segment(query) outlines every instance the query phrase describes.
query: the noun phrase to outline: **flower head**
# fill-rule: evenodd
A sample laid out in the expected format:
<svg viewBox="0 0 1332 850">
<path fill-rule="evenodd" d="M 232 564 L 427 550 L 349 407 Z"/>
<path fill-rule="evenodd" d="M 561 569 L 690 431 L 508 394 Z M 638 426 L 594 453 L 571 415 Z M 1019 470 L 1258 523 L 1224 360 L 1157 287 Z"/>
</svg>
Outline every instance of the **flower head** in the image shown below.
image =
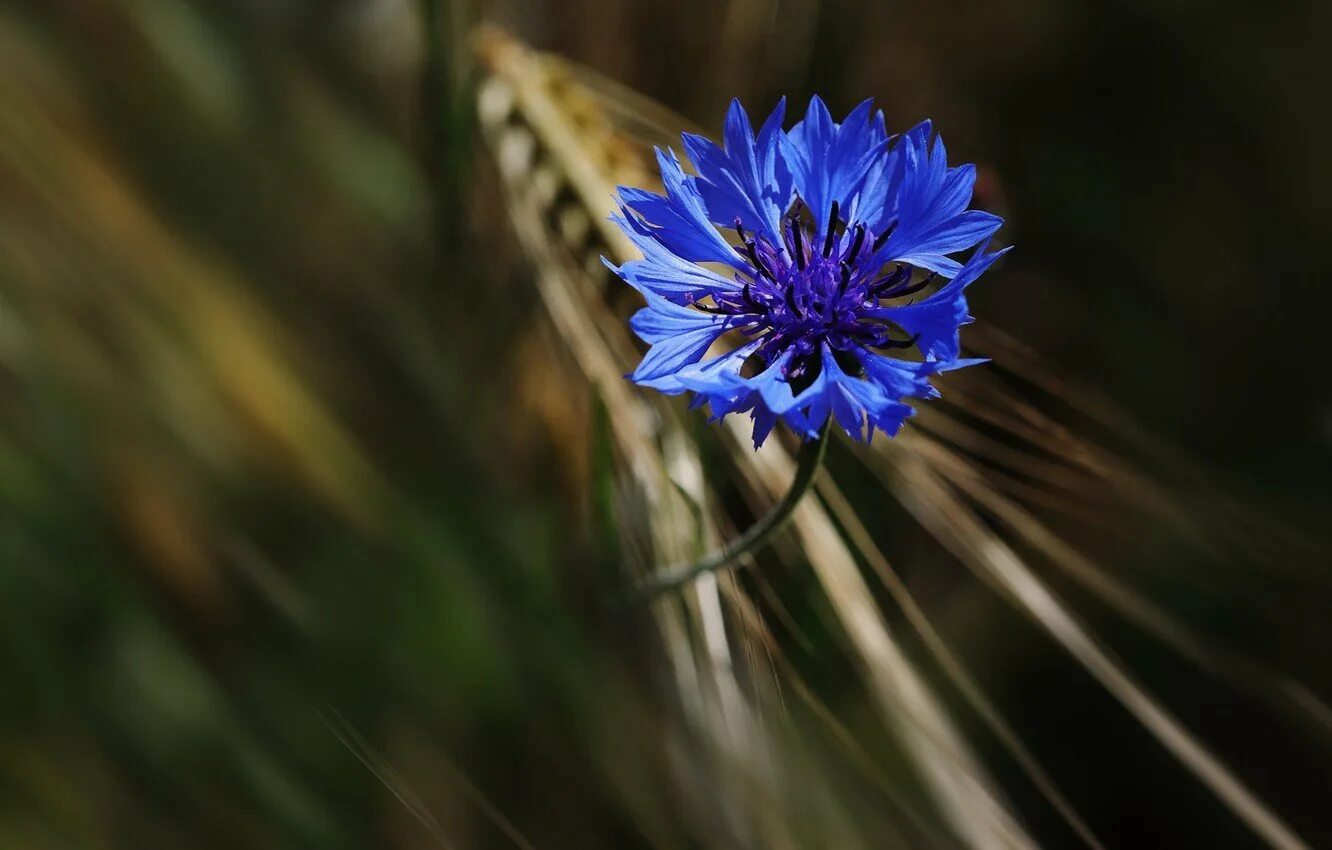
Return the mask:
<svg viewBox="0 0 1332 850">
<path fill-rule="evenodd" d="M 696 173 L 687 174 L 673 152 L 657 151 L 665 195 L 620 186 L 621 212 L 614 219 L 644 256 L 613 270 L 648 300 L 630 324 L 649 349 L 630 379 L 668 394 L 690 392 L 718 418 L 737 411 L 751 413 L 756 448 L 780 420 L 807 439 L 831 416 L 854 438 L 868 440 L 877 428 L 892 437 L 914 411 L 903 399 L 937 397 L 930 376 L 977 362 L 960 358 L 958 328 L 970 321 L 964 290 L 1004 252 L 987 252 L 986 245 L 1003 220 L 968 208 L 975 179 L 974 165 L 947 167 L 944 145 L 926 121 L 901 136 L 888 137 L 882 116 L 866 100 L 838 124 L 816 96 L 802 121 L 783 131 L 784 100 L 756 132 L 738 100 L 727 111 L 723 148 L 700 136 L 685 133 L 682 141 Z M 707 357 L 717 341 L 732 331 L 737 342 L 730 350 Z M 964 263 L 951 256 L 974 248 Z"/>
</svg>

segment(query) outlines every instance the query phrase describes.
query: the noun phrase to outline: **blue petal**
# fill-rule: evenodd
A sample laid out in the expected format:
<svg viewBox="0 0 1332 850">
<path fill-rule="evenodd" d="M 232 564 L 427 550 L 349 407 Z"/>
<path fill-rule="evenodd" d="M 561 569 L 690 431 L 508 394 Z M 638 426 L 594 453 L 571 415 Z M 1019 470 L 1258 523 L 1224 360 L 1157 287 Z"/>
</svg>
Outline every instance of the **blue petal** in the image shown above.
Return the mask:
<svg viewBox="0 0 1332 850">
<path fill-rule="evenodd" d="M 654 236 L 652 229 L 628 213 L 611 218 L 644 255 L 644 260 L 631 260 L 618 268 L 604 258 L 605 265 L 627 282 L 641 291 L 649 291 L 681 305 L 715 293 L 733 292 L 739 289 L 739 285 L 697 264 L 682 259 L 667 248 Z"/>
<path fill-rule="evenodd" d="M 868 379 L 860 379 L 846 374 L 829 350 L 825 350 L 823 358 L 823 370 L 829 377 L 828 386 L 832 412 L 841 427 L 854 439 L 868 442 L 877 428 L 892 437 L 915 410 L 901 400 L 905 394 L 919 395 L 922 389 L 914 382 L 902 388 L 909 392 L 898 392 L 899 386 L 890 387 L 875 379 L 875 375 L 890 367 L 882 365 L 874 372 L 867 371 Z M 870 352 L 861 352 L 862 363 L 869 356 Z"/>
<path fill-rule="evenodd" d="M 652 234 L 659 242 L 683 259 L 695 262 L 717 262 L 729 265 L 743 271 L 748 267 L 709 221 L 705 206 L 694 179 L 685 174 L 673 152 L 668 154 L 658 149 L 656 153 L 667 195 L 663 196 L 632 187 L 618 187 L 622 202 L 654 227 Z"/>
<path fill-rule="evenodd" d="M 728 327 L 727 317 L 713 314 L 675 304 L 650 293 L 644 293 L 649 305 L 637 311 L 630 321 L 630 327 L 645 343 L 654 344 L 683 333 L 705 328 L 715 328 L 720 332 Z"/>
<path fill-rule="evenodd" d="M 859 353 L 859 357 L 868 377 L 880 386 L 888 395 L 898 398 L 912 397 L 923 398 L 938 397 L 938 392 L 930 383 L 930 377 L 946 368 L 943 364 L 932 362 L 916 362 L 890 357 L 865 350 Z"/>
<path fill-rule="evenodd" d="M 696 184 L 703 199 L 710 220 L 718 226 L 731 227 L 738 218 L 747 228 L 754 229 L 758 222 L 751 199 L 747 197 L 731 167 L 727 153 L 708 138 L 685 132 L 681 138 L 686 153 L 701 178 Z"/>
<path fill-rule="evenodd" d="M 754 423 L 753 427 L 752 438 L 755 450 L 759 449 L 779 420 L 778 415 L 761 406 L 754 408 L 751 415 Z"/>
<path fill-rule="evenodd" d="M 677 305 L 649 292 L 644 292 L 648 306 L 636 312 L 630 321 L 631 329 L 651 347 L 630 377 L 636 382 L 644 382 L 672 375 L 685 367 L 698 361 L 717 338 L 728 329 L 730 323 L 727 318 Z"/>
<path fill-rule="evenodd" d="M 843 189 L 843 193 L 852 199 L 849 206 L 844 205 L 841 217 L 849 222 L 859 222 L 868 223 L 869 219 L 877 218 L 887 196 L 880 181 L 890 161 L 888 146 L 889 142 L 883 111 L 877 111 L 871 120 L 870 137 L 863 159 L 863 175 L 858 165 L 855 171 L 856 184 Z"/>
<path fill-rule="evenodd" d="M 652 379 L 670 376 L 686 366 L 698 361 L 702 357 L 724 329 L 698 328 L 662 340 L 651 347 L 631 376 L 635 382 L 644 383 Z"/>
<path fill-rule="evenodd" d="M 892 236 L 869 262 L 879 264 L 894 261 L 907 262 L 951 277 L 959 272 L 961 266 L 946 255 L 967 250 L 987 239 L 1001 226 L 1002 220 L 988 213 L 966 209 L 971 200 L 975 179 L 975 167 L 969 164 L 949 169 L 946 163 L 946 149 L 941 137 L 935 137 L 932 148 L 929 143 L 930 125 L 926 122 L 902 137 L 890 153 L 887 164 L 867 177 L 867 191 L 887 193 L 883 204 L 870 226 L 878 231 L 896 221 Z"/>
<path fill-rule="evenodd" d="M 781 154 L 781 141 L 785 136 L 782 127 L 785 115 L 786 98 L 782 97 L 759 131 L 758 144 L 760 159 L 761 180 L 768 197 L 776 206 L 778 218 L 790 204 L 793 189 L 792 178 L 789 167 Z"/>
<path fill-rule="evenodd" d="M 746 408 L 750 393 L 739 377 L 740 370 L 748 356 L 762 344 L 757 340 L 704 362 L 688 366 L 675 375 L 682 386 L 696 393 L 710 405 L 713 419 L 719 419 L 730 413 Z"/>
<path fill-rule="evenodd" d="M 761 339 L 705 362 L 684 368 L 673 377 L 682 386 L 706 398 L 715 421 L 731 413 L 749 410 L 754 422 L 753 436 L 755 449 L 761 445 L 777 421 L 783 420 L 796 432 L 808 437 L 816 434 L 819 423 L 814 423 L 796 407 L 809 404 L 809 390 L 802 394 L 802 401 L 797 402 L 785 380 L 784 369 L 790 358 L 789 351 L 754 378 L 742 378 L 739 373 L 747 357 L 761 345 Z"/>
<path fill-rule="evenodd" d="M 729 107 L 724 130 L 725 150 L 702 136 L 685 133 L 682 137 L 685 148 L 701 179 L 697 184 L 711 221 L 729 228 L 738 220 L 749 230 L 759 233 L 771 244 L 780 244 L 779 220 L 789 194 L 789 179 L 777 167 L 777 147 L 784 115 L 784 98 L 765 122 L 756 140 L 748 117 L 738 99 Z"/>
<path fill-rule="evenodd" d="M 841 218 L 857 205 L 859 192 L 876 165 L 887 156 L 887 137 L 880 119 L 870 120 L 871 102 L 867 100 L 858 105 L 841 124 L 834 123 L 823 101 L 816 96 L 811 99 L 805 118 L 790 131 L 782 141 L 782 154 L 790 169 L 795 191 L 810 209 L 816 226 L 815 241 L 822 240 L 833 200 L 841 204 Z"/>
<path fill-rule="evenodd" d="M 939 225 L 933 230 L 920 235 L 911 243 L 911 247 L 893 259 L 929 269 L 950 277 L 957 273 L 959 265 L 943 255 L 963 251 L 988 239 L 1002 226 L 1003 220 L 997 216 L 981 211 L 974 210 L 963 212 Z"/>
<path fill-rule="evenodd" d="M 952 361 L 958 358 L 960 351 L 959 327 L 971 321 L 964 290 L 1009 249 L 986 254 L 986 246 L 980 246 L 948 284 L 918 303 L 898 306 L 886 306 L 866 311 L 866 315 L 894 322 L 917 338 L 917 345 L 929 360 Z"/>
<path fill-rule="evenodd" d="M 915 164 L 914 152 L 922 149 L 932 130 L 932 123 L 927 119 L 905 133 L 888 141 L 892 144 L 886 156 L 876 161 L 867 175 L 861 198 L 860 210 L 858 218 L 875 233 L 882 233 L 898 214 L 901 197 L 901 189 L 906 178 L 907 169 Z"/>
<path fill-rule="evenodd" d="M 779 357 L 764 371 L 746 382 L 750 388 L 757 392 L 767 407 L 775 413 L 786 415 L 808 406 L 822 393 L 826 380 L 826 375 L 821 372 L 808 387 L 804 388 L 799 394 L 794 393 L 786 375 L 786 368 L 792 356 L 793 351 L 789 350 Z"/>
</svg>

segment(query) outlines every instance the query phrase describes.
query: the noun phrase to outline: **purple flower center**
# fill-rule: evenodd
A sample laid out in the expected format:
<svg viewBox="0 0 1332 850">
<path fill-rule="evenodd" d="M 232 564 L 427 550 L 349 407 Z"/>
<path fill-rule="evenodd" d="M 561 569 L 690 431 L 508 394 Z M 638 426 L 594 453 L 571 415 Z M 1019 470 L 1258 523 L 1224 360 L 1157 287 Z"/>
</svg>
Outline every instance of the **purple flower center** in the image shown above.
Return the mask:
<svg viewBox="0 0 1332 850">
<path fill-rule="evenodd" d="M 916 342 L 894 324 L 865 314 L 883 301 L 908 297 L 921 291 L 936 278 L 933 273 L 913 283 L 914 267 L 898 262 L 887 269 L 871 260 L 892 233 L 896 223 L 891 223 L 880 233 L 871 232 L 865 225 L 839 219 L 840 203 L 833 201 L 828 218 L 821 229 L 811 226 L 808 208 L 798 199 L 782 222 L 783 244 L 779 246 L 746 231 L 738 219 L 734 226 L 751 269 L 748 281 L 738 274 L 739 292 L 713 293 L 714 306 L 694 302 L 701 309 L 736 318 L 733 326 L 762 341 L 753 355 L 765 368 L 790 350 L 786 376 L 796 390 L 814 380 L 820 367 L 820 343 L 826 343 L 844 369 L 855 376 L 863 371 L 856 351 L 863 348 L 887 350 L 911 348 Z"/>
</svg>

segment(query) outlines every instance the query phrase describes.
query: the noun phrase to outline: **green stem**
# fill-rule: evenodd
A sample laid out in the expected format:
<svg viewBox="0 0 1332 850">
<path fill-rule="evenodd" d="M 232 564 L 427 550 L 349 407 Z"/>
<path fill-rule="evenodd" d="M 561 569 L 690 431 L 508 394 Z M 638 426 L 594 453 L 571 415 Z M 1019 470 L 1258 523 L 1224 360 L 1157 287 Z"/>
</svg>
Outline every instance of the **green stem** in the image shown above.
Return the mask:
<svg viewBox="0 0 1332 850">
<path fill-rule="evenodd" d="M 826 422 L 815 439 L 802 444 L 797 456 L 797 471 L 791 486 L 778 504 L 740 536 L 696 561 L 659 569 L 640 585 L 635 595 L 635 600 L 644 601 L 679 588 L 702 574 L 730 568 L 741 558 L 759 549 L 786 524 L 802 498 L 811 487 L 823 461 L 829 441 L 830 426 Z"/>
</svg>

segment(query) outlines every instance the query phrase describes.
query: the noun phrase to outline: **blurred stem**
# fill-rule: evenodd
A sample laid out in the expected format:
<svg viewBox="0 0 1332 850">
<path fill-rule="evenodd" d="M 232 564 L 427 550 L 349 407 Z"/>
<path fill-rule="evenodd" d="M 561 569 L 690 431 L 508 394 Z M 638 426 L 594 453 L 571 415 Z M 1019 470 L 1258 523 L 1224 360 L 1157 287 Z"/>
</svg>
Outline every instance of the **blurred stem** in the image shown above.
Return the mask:
<svg viewBox="0 0 1332 850">
<path fill-rule="evenodd" d="M 639 587 L 634 597 L 636 601 L 646 601 L 679 588 L 702 574 L 730 568 L 741 558 L 758 550 L 777 532 L 783 528 L 804 496 L 811 488 L 825 457 L 830 431 L 830 424 L 826 421 L 815 438 L 802 444 L 797 455 L 797 470 L 791 486 L 778 504 L 740 536 L 699 560 L 658 570 Z"/>
</svg>

